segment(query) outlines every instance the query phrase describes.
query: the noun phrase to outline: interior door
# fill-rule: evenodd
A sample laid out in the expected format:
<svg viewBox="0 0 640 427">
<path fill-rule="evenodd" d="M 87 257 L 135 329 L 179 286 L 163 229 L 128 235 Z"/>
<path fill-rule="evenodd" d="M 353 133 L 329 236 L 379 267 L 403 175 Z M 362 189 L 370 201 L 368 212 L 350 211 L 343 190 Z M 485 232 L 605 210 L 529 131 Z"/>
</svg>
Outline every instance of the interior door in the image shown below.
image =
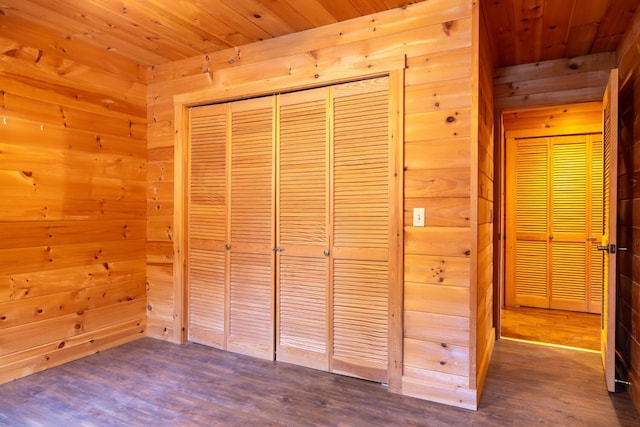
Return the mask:
<svg viewBox="0 0 640 427">
<path fill-rule="evenodd" d="M 550 171 L 549 162 L 549 138 L 528 138 L 526 139 L 509 139 L 507 149 L 507 224 L 506 253 L 507 257 L 506 268 L 505 297 L 507 306 L 518 305 L 549 308 L 549 290 L 550 230 L 548 210 L 549 202 Z"/>
<path fill-rule="evenodd" d="M 191 109 L 191 124 L 189 156 L 188 245 L 187 250 L 188 294 L 188 340 L 218 348 L 224 349 L 226 345 L 225 330 L 225 295 L 226 281 L 225 276 L 227 231 L 226 162 L 227 126 L 227 105 L 210 105 Z"/>
<path fill-rule="evenodd" d="M 331 253 L 333 286 L 332 290 L 333 348 L 330 368 L 334 372 L 381 382 L 388 382 L 388 339 L 389 317 L 388 297 L 390 284 L 389 251 L 390 208 L 389 135 L 388 79 L 375 79 L 369 81 L 340 85 L 333 88 L 333 156 L 333 229 Z"/>
<path fill-rule="evenodd" d="M 329 192 L 327 87 L 281 95 L 279 99 L 279 124 L 278 153 L 279 173 L 278 185 L 276 261 L 277 265 L 277 309 L 276 358 L 280 360 L 327 371 L 329 367 L 329 319 L 328 315 L 329 265 Z"/>
<path fill-rule="evenodd" d="M 600 134 L 582 134 L 508 139 L 508 175 L 507 237 L 507 254 L 505 294 L 507 306 L 523 306 L 600 313 L 602 273 L 602 257 L 595 248 L 602 235 L 601 217 L 602 201 L 602 142 Z"/>
<path fill-rule="evenodd" d="M 227 350 L 272 360 L 274 356 L 274 258 L 272 249 L 274 245 L 274 156 L 274 107 L 275 97 L 265 97 L 231 103 L 230 152 L 230 199 L 228 215 L 230 219 L 230 238 L 227 248 L 230 257 L 227 277 L 229 281 Z"/>
<path fill-rule="evenodd" d="M 603 236 L 600 248 L 604 253 L 604 269 L 601 347 L 601 351 L 607 388 L 611 392 L 615 391 L 615 321 L 616 299 L 616 263 L 617 205 L 617 157 L 618 135 L 618 69 L 613 69 L 610 75 L 603 101 L 603 119 L 604 159 Z"/>
<path fill-rule="evenodd" d="M 601 220 L 601 198 L 602 190 L 600 174 L 601 168 L 592 169 L 592 162 L 602 163 L 600 145 L 601 139 L 599 134 L 586 134 L 551 137 L 551 165 L 552 169 L 550 210 L 551 222 L 550 242 L 551 246 L 549 308 L 585 312 L 600 313 L 600 304 L 591 303 L 600 296 L 602 260 L 594 264 L 593 254 L 598 255 L 596 244 L 602 235 Z M 597 273 L 594 278 L 591 273 Z"/>
</svg>

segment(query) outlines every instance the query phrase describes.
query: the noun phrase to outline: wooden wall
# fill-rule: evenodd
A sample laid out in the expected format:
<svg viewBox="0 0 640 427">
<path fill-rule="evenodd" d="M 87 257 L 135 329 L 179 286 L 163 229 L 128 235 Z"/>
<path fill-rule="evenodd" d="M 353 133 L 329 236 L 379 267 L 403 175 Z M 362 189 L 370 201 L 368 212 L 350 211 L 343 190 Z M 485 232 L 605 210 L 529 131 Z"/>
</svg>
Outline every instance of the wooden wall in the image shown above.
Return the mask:
<svg viewBox="0 0 640 427">
<path fill-rule="evenodd" d="M 481 391 L 487 373 L 495 341 L 494 308 L 494 274 L 493 269 L 494 247 L 493 243 L 494 233 L 493 225 L 494 209 L 494 139 L 493 58 L 484 17 L 479 15 L 479 22 L 477 26 L 479 42 L 474 45 L 478 56 L 477 67 L 479 71 L 474 71 L 474 81 L 478 80 L 478 88 L 472 91 L 478 94 L 477 119 L 477 142 L 472 142 L 472 147 L 477 147 L 477 160 L 477 237 L 477 271 L 476 279 L 470 282 L 477 283 L 475 301 L 476 337 L 475 351 L 476 379 L 477 388 Z"/>
<path fill-rule="evenodd" d="M 146 161 L 146 72 L 133 63 L 60 37 L 27 23 L 0 15 L 0 230 L 0 382 L 5 382 L 143 336 L 145 331 Z"/>
<path fill-rule="evenodd" d="M 630 250 L 618 254 L 617 304 L 616 349 L 623 362 L 619 374 L 634 385 L 628 389 L 636 407 L 640 409 L 640 297 L 640 249 L 639 245 L 640 241 L 640 195 L 637 182 L 640 171 L 640 158 L 636 154 L 636 150 L 640 150 L 640 52 L 640 13 L 636 13 L 635 20 L 628 30 L 617 52 L 618 66 L 620 73 L 619 116 L 620 121 L 618 167 L 619 178 L 618 187 L 618 246 L 625 246 Z"/>
<path fill-rule="evenodd" d="M 179 211 L 174 215 L 174 207 L 183 205 L 174 196 L 174 173 L 181 173 L 185 159 L 174 156 L 175 126 L 174 96 L 186 102 L 195 90 L 193 102 L 239 98 L 272 91 L 315 86 L 354 77 L 379 73 L 399 62 L 406 67 L 404 75 L 405 171 L 404 196 L 405 221 L 404 234 L 404 333 L 402 337 L 389 337 L 404 347 L 400 391 L 405 394 L 475 409 L 477 403 L 475 349 L 476 319 L 470 315 L 478 307 L 470 292 L 476 272 L 478 246 L 473 228 L 478 222 L 478 180 L 482 175 L 483 187 L 489 185 L 490 142 L 484 141 L 482 174 L 475 158 L 478 129 L 482 128 L 484 139 L 488 128 L 475 122 L 472 70 L 479 54 L 472 50 L 472 35 L 478 25 L 477 6 L 470 0 L 434 0 L 313 30 L 164 65 L 150 70 L 148 92 L 148 280 L 148 335 L 176 342 L 183 340 L 183 299 L 179 281 L 181 265 L 173 260 L 181 254 Z M 426 207 L 426 227 L 412 227 L 413 207 Z M 483 108 L 490 102 L 485 81 Z M 490 256 L 484 239 L 482 256 Z M 489 228 L 485 214 L 483 233 Z M 488 202 L 488 196 L 483 196 L 483 210 Z"/>
<path fill-rule="evenodd" d="M 494 74 L 495 96 L 495 107 L 497 111 L 502 111 L 520 109 L 531 107 L 555 105 L 603 100 L 602 98 L 610 70 L 615 67 L 615 52 L 606 52 L 578 57 L 560 59 L 501 68 L 497 68 Z"/>
</svg>

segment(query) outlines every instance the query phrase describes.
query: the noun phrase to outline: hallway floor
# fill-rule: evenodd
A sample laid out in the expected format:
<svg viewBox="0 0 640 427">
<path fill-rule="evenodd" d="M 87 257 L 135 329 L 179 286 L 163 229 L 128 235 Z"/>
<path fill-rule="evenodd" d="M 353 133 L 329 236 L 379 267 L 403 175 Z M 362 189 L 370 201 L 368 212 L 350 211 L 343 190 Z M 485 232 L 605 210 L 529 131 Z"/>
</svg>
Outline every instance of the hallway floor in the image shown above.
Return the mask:
<svg viewBox="0 0 640 427">
<path fill-rule="evenodd" d="M 601 318 L 600 314 L 595 314 L 558 310 L 524 307 L 511 307 L 501 310 L 501 337 L 572 347 L 589 350 L 600 351 L 600 336 Z"/>
</svg>

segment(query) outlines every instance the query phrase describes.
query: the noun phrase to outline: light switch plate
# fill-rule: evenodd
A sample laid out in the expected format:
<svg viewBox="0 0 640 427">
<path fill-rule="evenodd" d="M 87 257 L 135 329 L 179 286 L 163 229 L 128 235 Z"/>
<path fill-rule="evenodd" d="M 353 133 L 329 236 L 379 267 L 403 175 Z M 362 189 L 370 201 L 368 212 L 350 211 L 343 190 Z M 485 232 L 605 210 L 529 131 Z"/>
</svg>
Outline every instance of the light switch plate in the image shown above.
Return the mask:
<svg viewBox="0 0 640 427">
<path fill-rule="evenodd" d="M 413 211 L 413 226 L 416 227 L 424 227 L 425 225 L 425 208 L 414 208 Z"/>
</svg>

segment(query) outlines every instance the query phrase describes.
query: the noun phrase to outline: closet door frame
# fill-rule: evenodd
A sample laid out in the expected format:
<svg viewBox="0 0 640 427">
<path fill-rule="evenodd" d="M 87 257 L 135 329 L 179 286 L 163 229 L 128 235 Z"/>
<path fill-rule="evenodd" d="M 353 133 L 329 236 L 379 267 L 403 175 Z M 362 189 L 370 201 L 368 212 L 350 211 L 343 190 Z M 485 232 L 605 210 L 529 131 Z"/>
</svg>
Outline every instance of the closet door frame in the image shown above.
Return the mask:
<svg viewBox="0 0 640 427">
<path fill-rule="evenodd" d="M 188 182 L 189 108 L 208 104 L 219 103 L 297 90 L 308 89 L 384 76 L 389 76 L 389 137 L 390 141 L 389 164 L 390 195 L 389 200 L 390 223 L 389 232 L 389 265 L 388 360 L 388 390 L 400 394 L 402 390 L 403 356 L 403 312 L 404 266 L 403 255 L 404 241 L 403 237 L 404 179 L 404 70 L 406 66 L 404 55 L 394 60 L 385 61 L 383 68 L 370 70 L 366 72 L 354 68 L 319 79 L 311 79 L 301 76 L 299 81 L 274 81 L 269 84 L 259 81 L 232 86 L 212 88 L 174 96 L 174 156 L 174 240 L 174 261 L 173 266 L 174 294 L 174 321 L 173 326 L 177 343 L 186 343 L 188 335 L 188 291 L 186 263 L 188 246 L 187 235 L 187 211 L 189 195 L 186 186 Z"/>
</svg>

